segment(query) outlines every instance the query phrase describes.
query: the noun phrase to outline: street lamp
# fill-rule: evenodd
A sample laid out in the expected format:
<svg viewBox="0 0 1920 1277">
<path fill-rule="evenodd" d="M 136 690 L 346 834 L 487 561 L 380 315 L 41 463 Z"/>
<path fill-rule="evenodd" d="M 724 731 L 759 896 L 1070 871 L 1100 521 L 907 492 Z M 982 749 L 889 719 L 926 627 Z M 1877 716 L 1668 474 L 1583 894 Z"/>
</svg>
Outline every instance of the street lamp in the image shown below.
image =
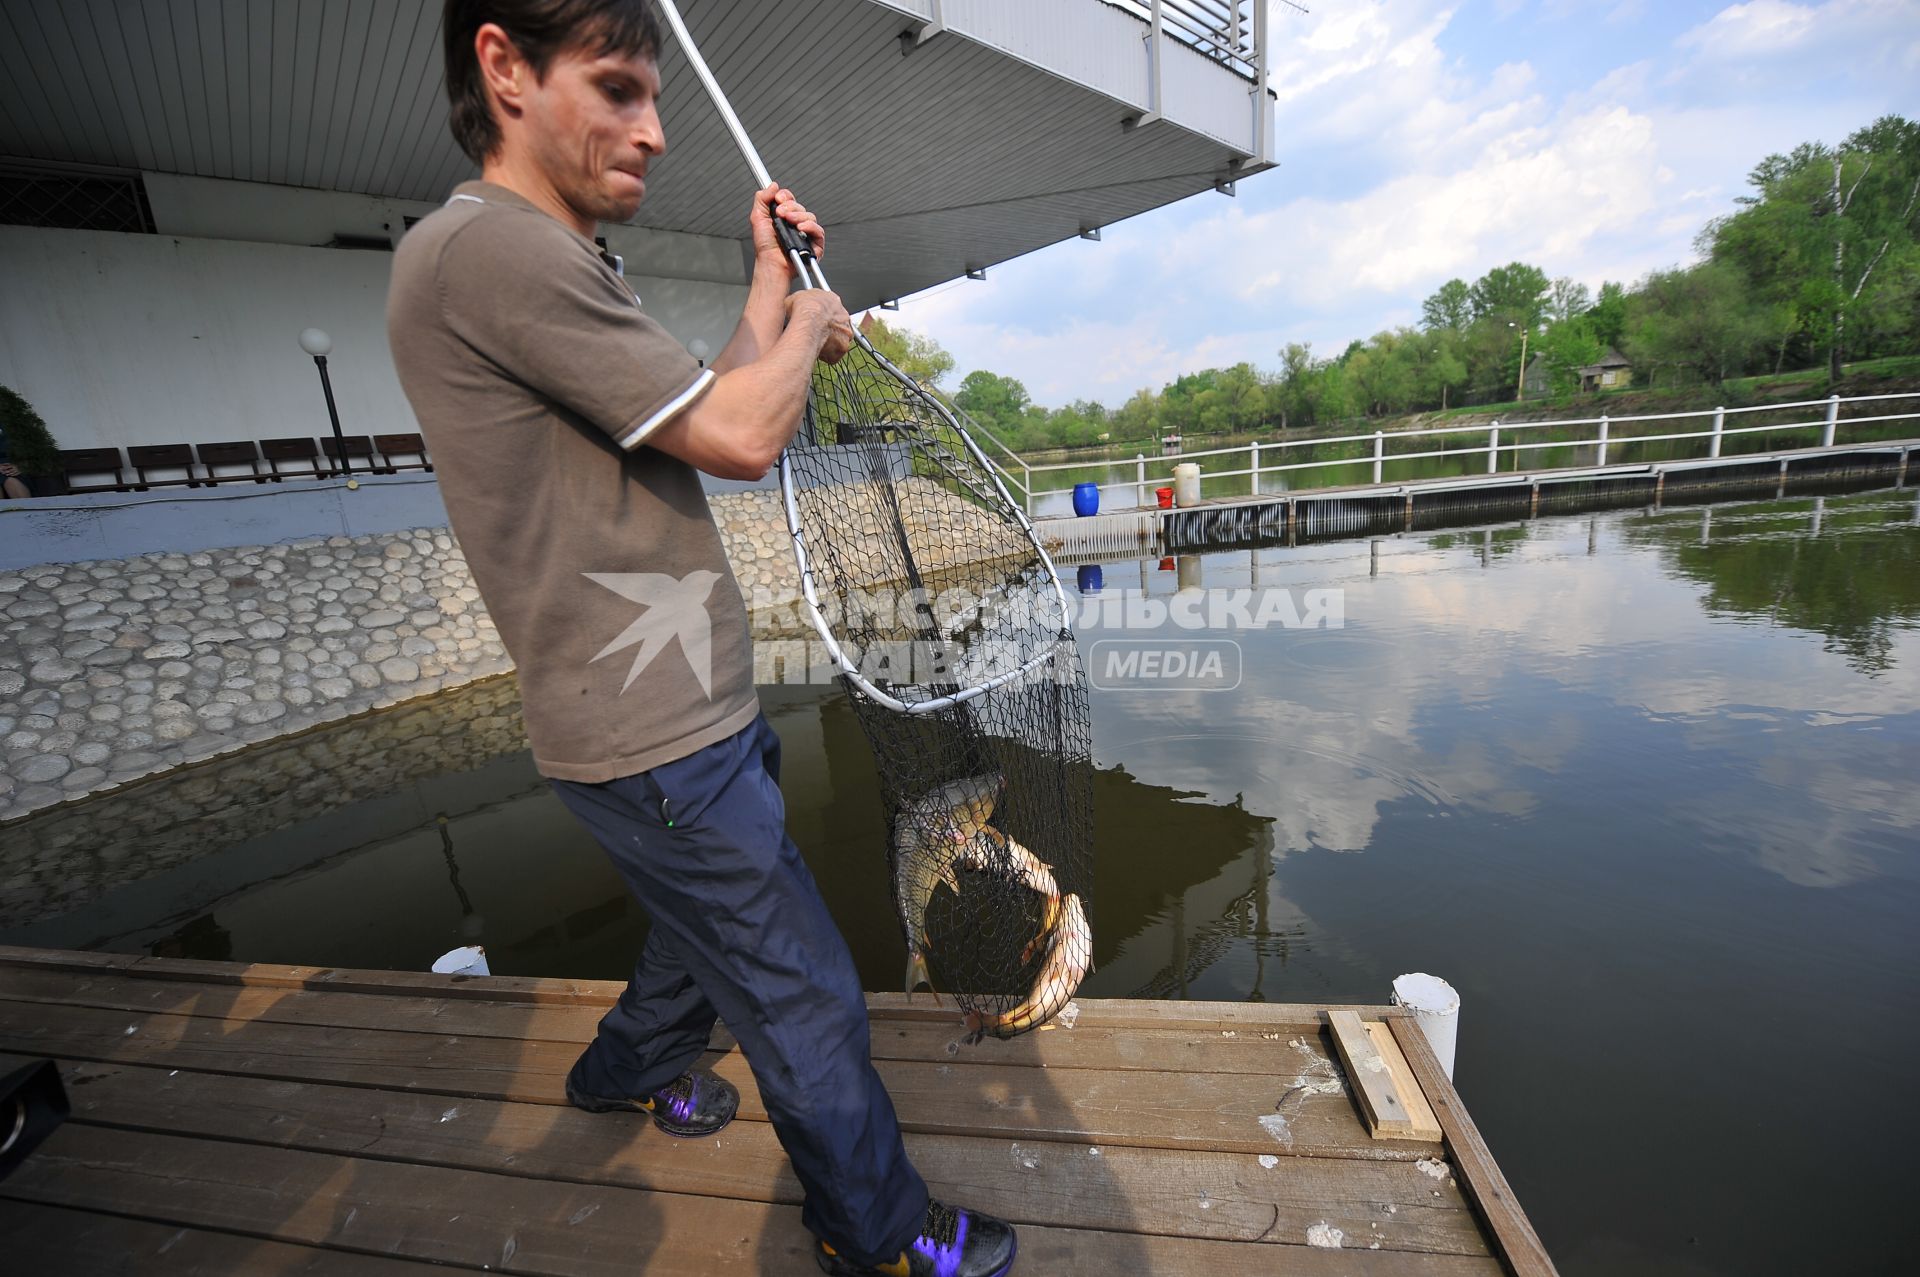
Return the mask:
<svg viewBox="0 0 1920 1277">
<path fill-rule="evenodd" d="M 352 479 L 350 463 L 345 446 L 327 367 L 327 356 L 332 347 L 330 335 L 320 328 L 310 327 L 301 331 L 298 340 L 301 348 L 313 358 L 318 369 L 329 414 L 333 436 L 336 440 L 337 456 L 342 474 L 348 476 L 348 488 L 358 488 L 357 480 Z"/>
<path fill-rule="evenodd" d="M 696 338 L 687 344 L 687 350 L 700 364 L 703 369 L 710 353 L 710 346 L 704 339 Z"/>
<path fill-rule="evenodd" d="M 1510 321 L 1509 328 L 1521 327 L 1522 342 L 1519 372 L 1516 379 L 1516 402 L 1524 401 L 1524 378 L 1526 366 L 1526 355 L 1527 343 L 1531 325 L 1522 326 Z"/>
</svg>

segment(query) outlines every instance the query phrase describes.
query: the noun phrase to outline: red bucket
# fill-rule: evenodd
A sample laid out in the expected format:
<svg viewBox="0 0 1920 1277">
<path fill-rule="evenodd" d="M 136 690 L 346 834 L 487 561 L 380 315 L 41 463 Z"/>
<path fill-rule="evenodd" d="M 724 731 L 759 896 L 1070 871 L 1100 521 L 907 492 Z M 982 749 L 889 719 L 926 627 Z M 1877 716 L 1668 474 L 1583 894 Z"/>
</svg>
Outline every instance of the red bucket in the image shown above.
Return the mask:
<svg viewBox="0 0 1920 1277">
<path fill-rule="evenodd" d="M 1173 487 L 1156 487 L 1155 492 L 1160 509 L 1170 509 L 1173 505 L 1174 491 Z"/>
</svg>

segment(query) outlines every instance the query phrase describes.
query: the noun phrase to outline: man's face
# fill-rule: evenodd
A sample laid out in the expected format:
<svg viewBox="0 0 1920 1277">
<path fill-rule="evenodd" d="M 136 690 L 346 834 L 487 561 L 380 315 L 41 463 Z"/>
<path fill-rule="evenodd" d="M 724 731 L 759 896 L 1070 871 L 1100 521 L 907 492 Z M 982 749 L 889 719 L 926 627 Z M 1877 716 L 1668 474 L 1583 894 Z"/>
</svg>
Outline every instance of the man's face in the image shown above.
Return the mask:
<svg viewBox="0 0 1920 1277">
<path fill-rule="evenodd" d="M 665 151 L 665 140 L 657 108 L 661 79 L 653 56 L 596 55 L 576 51 L 559 53 L 552 61 L 543 80 L 533 84 L 524 101 L 524 136 L 532 159 L 562 201 L 585 221 L 619 223 L 634 216 L 645 194 L 644 176 L 650 160 Z"/>
</svg>

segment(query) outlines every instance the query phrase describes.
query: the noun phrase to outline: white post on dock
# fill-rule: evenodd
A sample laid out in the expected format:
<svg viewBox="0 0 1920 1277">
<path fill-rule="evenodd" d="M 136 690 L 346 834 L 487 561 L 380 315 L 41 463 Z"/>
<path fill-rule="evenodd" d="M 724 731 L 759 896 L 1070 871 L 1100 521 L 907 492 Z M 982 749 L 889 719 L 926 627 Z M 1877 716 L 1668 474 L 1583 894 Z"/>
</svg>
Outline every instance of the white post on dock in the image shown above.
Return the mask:
<svg viewBox="0 0 1920 1277">
<path fill-rule="evenodd" d="M 1384 453 L 1384 432 L 1376 431 L 1374 437 L 1372 480 L 1373 484 L 1379 484 L 1382 480 L 1382 472 Z"/>
<path fill-rule="evenodd" d="M 434 973 L 470 976 L 487 976 L 491 972 L 482 946 L 465 946 L 447 952 L 433 962 L 431 969 Z"/>
<path fill-rule="evenodd" d="M 1835 394 L 1830 396 L 1828 401 L 1821 446 L 1828 449 L 1834 445 L 1835 434 L 1839 404 L 1839 396 Z"/>
<path fill-rule="evenodd" d="M 1260 444 L 1257 439 L 1250 443 L 1250 494 L 1257 497 L 1260 491 L 1259 482 Z"/>
<path fill-rule="evenodd" d="M 1449 1080 L 1453 1079 L 1460 1003 L 1458 994 L 1446 980 L 1424 973 L 1412 973 L 1399 976 L 1393 981 L 1392 1002 L 1412 1012 L 1415 1022 L 1429 1042 L 1439 1063 Z"/>
<path fill-rule="evenodd" d="M 1598 445 L 1596 465 L 1603 467 L 1607 464 L 1609 425 L 1609 418 L 1603 414 L 1599 421 Z"/>
<path fill-rule="evenodd" d="M 1142 507 L 1151 508 L 1152 503 L 1148 499 L 1144 458 L 1143 454 L 1136 454 L 1136 470 L 1137 504 Z"/>
<path fill-rule="evenodd" d="M 1487 474 L 1493 474 L 1497 472 L 1498 464 L 1498 454 L 1500 427 L 1496 421 L 1491 427 L 1488 454 Z"/>
</svg>

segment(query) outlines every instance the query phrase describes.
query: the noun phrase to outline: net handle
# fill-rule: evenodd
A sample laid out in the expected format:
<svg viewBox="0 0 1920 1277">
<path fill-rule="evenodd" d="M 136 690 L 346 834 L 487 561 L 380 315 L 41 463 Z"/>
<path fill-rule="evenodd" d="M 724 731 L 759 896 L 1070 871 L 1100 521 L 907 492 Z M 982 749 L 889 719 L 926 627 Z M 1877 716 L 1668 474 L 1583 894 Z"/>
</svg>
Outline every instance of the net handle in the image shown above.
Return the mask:
<svg viewBox="0 0 1920 1277">
<path fill-rule="evenodd" d="M 760 190 L 772 184 L 772 178 L 750 137 L 691 36 L 674 0 L 656 0 L 685 56 L 723 120 L 746 161 Z M 775 231 L 794 266 L 802 287 L 830 290 L 823 270 L 806 237 L 784 219 L 773 216 Z"/>
</svg>

